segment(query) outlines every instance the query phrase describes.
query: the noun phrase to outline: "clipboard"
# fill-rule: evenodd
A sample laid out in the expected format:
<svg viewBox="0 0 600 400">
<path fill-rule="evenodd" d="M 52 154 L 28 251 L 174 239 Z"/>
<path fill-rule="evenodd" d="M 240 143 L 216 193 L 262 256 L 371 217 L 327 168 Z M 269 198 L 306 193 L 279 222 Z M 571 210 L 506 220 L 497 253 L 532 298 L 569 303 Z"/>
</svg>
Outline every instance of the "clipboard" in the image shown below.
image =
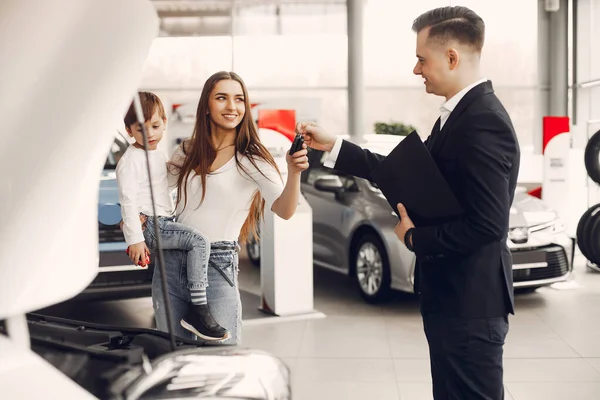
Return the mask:
<svg viewBox="0 0 600 400">
<path fill-rule="evenodd" d="M 371 173 L 371 179 L 380 189 L 395 213 L 398 217 L 397 203 L 402 203 L 413 221 L 447 220 L 455 218 L 462 214 L 463 210 L 429 152 L 416 131 L 413 131 L 398 144 L 389 154 Z"/>
</svg>

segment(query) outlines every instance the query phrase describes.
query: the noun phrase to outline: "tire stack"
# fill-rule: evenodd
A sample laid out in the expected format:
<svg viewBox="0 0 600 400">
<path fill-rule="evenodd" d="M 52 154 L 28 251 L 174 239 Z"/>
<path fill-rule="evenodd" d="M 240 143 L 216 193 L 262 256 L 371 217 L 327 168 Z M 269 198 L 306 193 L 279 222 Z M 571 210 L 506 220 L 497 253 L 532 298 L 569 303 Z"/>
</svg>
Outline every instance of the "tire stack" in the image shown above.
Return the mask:
<svg viewBox="0 0 600 400">
<path fill-rule="evenodd" d="M 589 260 L 588 267 L 600 272 L 600 202 L 587 210 L 582 216 L 579 221 L 576 234 L 579 248 L 584 256 Z M 590 178 L 599 185 L 600 183 L 600 130 L 591 137 L 586 146 L 584 158 L 587 172 Z"/>
</svg>

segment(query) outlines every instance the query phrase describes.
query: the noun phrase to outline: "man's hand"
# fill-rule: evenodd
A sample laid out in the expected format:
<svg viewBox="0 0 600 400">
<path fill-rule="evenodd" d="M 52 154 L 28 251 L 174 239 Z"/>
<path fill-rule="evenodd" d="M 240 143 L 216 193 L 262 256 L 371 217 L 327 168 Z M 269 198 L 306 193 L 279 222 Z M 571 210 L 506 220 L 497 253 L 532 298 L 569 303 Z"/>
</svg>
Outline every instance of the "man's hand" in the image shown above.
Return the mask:
<svg viewBox="0 0 600 400">
<path fill-rule="evenodd" d="M 406 233 L 410 228 L 414 228 L 415 226 L 411 219 L 410 219 L 404 206 L 400 202 L 397 206 L 400 218 L 400 220 L 395 227 L 394 231 L 399 240 L 405 245 L 404 240 Z M 412 245 L 412 242 L 409 244 Z"/>
<path fill-rule="evenodd" d="M 300 173 L 308 168 L 309 166 L 307 154 L 307 147 L 304 143 L 302 149 L 298 151 L 291 155 L 286 151 L 286 160 L 288 167 L 288 173 Z"/>
<path fill-rule="evenodd" d="M 315 123 L 309 122 L 305 122 L 296 124 L 296 131 L 303 135 L 305 143 L 310 147 L 316 150 L 322 150 L 330 153 L 336 141 L 336 136 L 329 133 Z"/>
<path fill-rule="evenodd" d="M 134 264 L 139 266 L 146 267 L 149 262 L 149 256 L 150 252 L 148 248 L 144 242 L 140 242 L 129 246 L 126 251 L 129 257 Z"/>
</svg>

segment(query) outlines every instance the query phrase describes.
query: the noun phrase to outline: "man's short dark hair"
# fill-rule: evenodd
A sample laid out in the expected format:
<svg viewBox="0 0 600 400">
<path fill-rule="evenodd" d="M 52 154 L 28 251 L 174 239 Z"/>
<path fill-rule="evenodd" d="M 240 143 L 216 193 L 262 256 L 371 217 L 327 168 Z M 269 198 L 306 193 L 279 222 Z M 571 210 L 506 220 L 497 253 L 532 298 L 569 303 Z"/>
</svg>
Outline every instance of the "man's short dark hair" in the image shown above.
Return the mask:
<svg viewBox="0 0 600 400">
<path fill-rule="evenodd" d="M 484 43 L 485 33 L 485 25 L 483 19 L 473 11 L 466 7 L 460 6 L 447 6 L 434 9 L 426 12 L 413 21 L 412 30 L 418 33 L 425 28 L 430 27 L 428 40 L 435 40 L 443 44 L 447 43 L 450 40 L 455 40 L 462 44 L 472 46 L 476 51 L 481 52 Z"/>
</svg>

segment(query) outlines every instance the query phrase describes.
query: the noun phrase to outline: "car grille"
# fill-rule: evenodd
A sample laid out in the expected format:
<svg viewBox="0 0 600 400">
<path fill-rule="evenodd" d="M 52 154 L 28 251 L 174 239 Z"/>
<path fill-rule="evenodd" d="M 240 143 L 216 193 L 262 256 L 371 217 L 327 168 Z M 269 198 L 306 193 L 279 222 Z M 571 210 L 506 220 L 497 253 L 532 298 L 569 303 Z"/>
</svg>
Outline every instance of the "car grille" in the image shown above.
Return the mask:
<svg viewBox="0 0 600 400">
<path fill-rule="evenodd" d="M 107 227 L 99 226 L 99 242 L 101 243 L 124 242 L 125 240 L 122 230 L 118 227 Z"/>
<path fill-rule="evenodd" d="M 547 267 L 542 268 L 520 269 L 513 270 L 513 282 L 521 282 L 550 279 L 561 277 L 568 273 L 569 269 L 569 264 L 566 252 L 563 248 L 556 246 L 535 249 L 528 252 L 545 252 L 546 257 Z"/>
</svg>

